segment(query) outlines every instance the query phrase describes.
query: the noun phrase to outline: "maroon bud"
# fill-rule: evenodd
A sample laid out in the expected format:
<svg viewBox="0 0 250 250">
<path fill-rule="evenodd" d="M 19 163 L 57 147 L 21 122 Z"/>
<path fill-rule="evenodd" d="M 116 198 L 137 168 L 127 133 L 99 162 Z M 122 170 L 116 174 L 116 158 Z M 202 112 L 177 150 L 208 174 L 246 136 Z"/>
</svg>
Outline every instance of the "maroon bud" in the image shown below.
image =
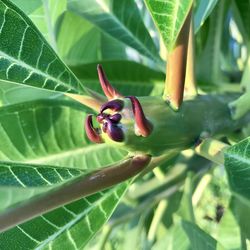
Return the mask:
<svg viewBox="0 0 250 250">
<path fill-rule="evenodd" d="M 112 100 L 103 104 L 100 110 L 100 114 L 101 113 L 107 109 L 111 109 L 113 111 L 120 111 L 122 110 L 124 106 L 124 102 L 122 100 L 116 99 L 114 100 Z"/>
<path fill-rule="evenodd" d="M 102 123 L 104 119 L 105 119 L 110 115 L 103 113 L 101 113 L 97 115 L 97 121 L 100 123 Z"/>
<path fill-rule="evenodd" d="M 101 65 L 99 64 L 98 63 L 97 68 L 98 74 L 100 83 L 104 93 L 109 100 L 118 97 L 122 97 L 122 95 L 115 90 L 110 83 L 107 78 Z"/>
<path fill-rule="evenodd" d="M 119 123 L 122 117 L 121 114 L 117 113 L 109 117 L 110 120 L 115 123 Z"/>
<path fill-rule="evenodd" d="M 98 130 L 93 127 L 92 119 L 92 115 L 88 115 L 85 122 L 85 130 L 88 137 L 92 142 L 99 143 L 103 143 L 103 141 L 101 137 L 97 131 Z"/>
<path fill-rule="evenodd" d="M 107 129 L 106 131 L 110 138 L 115 141 L 118 142 L 122 142 L 124 139 L 124 135 L 122 130 L 119 126 L 115 124 L 110 121 L 108 121 L 107 124 Z"/>
<path fill-rule="evenodd" d="M 145 116 L 142 108 L 140 103 L 136 97 L 132 96 L 128 96 L 127 98 L 128 98 L 131 100 L 132 108 L 134 114 L 135 120 L 136 125 L 139 130 L 140 134 L 144 137 L 146 137 L 150 134 L 152 130 L 152 126 L 148 120 L 147 120 Z"/>
</svg>

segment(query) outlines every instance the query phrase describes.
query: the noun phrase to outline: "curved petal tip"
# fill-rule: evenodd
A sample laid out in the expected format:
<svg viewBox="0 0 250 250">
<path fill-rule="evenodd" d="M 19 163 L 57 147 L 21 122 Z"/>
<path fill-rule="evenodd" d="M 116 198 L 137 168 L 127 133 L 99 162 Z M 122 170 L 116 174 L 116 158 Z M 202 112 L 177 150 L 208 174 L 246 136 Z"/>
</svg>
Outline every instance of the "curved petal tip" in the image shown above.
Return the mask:
<svg viewBox="0 0 250 250">
<path fill-rule="evenodd" d="M 94 115 L 88 115 L 85 121 L 85 130 L 88 137 L 92 142 L 97 143 L 103 143 L 103 141 L 97 130 L 93 127 L 92 116 Z"/>
</svg>

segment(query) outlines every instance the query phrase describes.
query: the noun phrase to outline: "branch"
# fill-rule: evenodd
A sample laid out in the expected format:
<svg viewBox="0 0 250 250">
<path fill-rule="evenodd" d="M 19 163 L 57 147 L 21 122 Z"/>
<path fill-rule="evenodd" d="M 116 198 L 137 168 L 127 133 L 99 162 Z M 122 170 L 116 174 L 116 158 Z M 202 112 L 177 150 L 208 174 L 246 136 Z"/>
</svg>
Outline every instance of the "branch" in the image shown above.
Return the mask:
<svg viewBox="0 0 250 250">
<path fill-rule="evenodd" d="M 8 229 L 16 225 L 24 222 L 42 214 L 69 203 L 107 188 L 126 180 L 136 175 L 144 169 L 148 164 L 151 158 L 146 155 L 138 155 L 119 163 L 115 166 L 108 167 L 87 175 L 79 177 L 61 187 L 53 189 L 50 192 L 39 196 L 4 213 L 0 215 L 0 232 Z"/>
</svg>

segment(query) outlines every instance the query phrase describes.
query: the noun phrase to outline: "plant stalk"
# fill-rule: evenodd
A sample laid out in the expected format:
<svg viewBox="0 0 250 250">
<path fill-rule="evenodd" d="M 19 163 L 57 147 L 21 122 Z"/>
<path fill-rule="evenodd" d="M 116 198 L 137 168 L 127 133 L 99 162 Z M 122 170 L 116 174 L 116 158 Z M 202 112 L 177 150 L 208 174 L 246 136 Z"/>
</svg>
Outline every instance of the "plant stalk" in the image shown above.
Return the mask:
<svg viewBox="0 0 250 250">
<path fill-rule="evenodd" d="M 4 231 L 8 229 L 35 217 L 50 211 L 61 206 L 90 195 L 94 193 L 105 189 L 133 177 L 143 170 L 148 164 L 150 160 L 150 157 L 145 155 L 139 155 L 120 162 L 114 166 L 108 167 L 92 173 L 76 178 L 72 181 L 60 187 L 54 189 L 47 193 L 34 198 L 27 202 L 11 209 L 0 215 L 0 232 Z"/>
<path fill-rule="evenodd" d="M 126 128 L 127 128 L 125 136 L 126 140 L 123 145 L 119 146 L 125 147 L 128 151 L 133 152 L 138 151 L 155 156 L 169 153 L 173 154 L 196 145 L 197 143 L 203 136 L 210 137 L 230 134 L 240 128 L 249 123 L 250 119 L 250 113 L 247 114 L 239 120 L 232 119 L 228 104 L 237 98 L 239 95 L 231 94 L 225 95 L 200 95 L 184 101 L 178 112 L 176 112 L 170 107 L 164 101 L 161 97 L 140 97 L 139 99 L 144 110 L 145 115 L 151 123 L 153 127 L 152 133 L 148 137 L 136 136 L 134 133 L 134 122 L 126 123 Z"/>
<path fill-rule="evenodd" d="M 179 108 L 182 103 L 183 99 L 184 87 L 186 75 L 186 69 L 188 50 L 189 33 L 192 13 L 191 9 L 187 17 L 177 38 L 176 45 L 172 52 L 168 52 L 167 57 L 166 78 L 165 83 L 165 87 L 163 97 L 164 100 L 168 101 L 175 110 L 179 109 Z"/>
</svg>

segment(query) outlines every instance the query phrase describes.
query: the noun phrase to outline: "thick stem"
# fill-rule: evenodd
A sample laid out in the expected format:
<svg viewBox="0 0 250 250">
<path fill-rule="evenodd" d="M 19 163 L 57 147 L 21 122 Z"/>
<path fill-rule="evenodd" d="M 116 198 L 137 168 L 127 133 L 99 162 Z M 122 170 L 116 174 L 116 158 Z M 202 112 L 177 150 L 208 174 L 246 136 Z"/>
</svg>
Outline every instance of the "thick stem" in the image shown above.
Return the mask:
<svg viewBox="0 0 250 250">
<path fill-rule="evenodd" d="M 189 35 L 191 16 L 191 11 L 190 11 L 178 36 L 175 47 L 172 51 L 168 53 L 167 58 L 166 78 L 163 99 L 169 102 L 174 109 L 178 109 L 182 103 L 183 99 L 184 86 L 186 74 L 186 67 L 187 57 L 188 45 Z"/>
<path fill-rule="evenodd" d="M 149 137 L 139 137 L 134 135 L 133 127 L 133 123 L 131 123 L 131 130 L 126 123 L 127 129 L 125 136 L 126 140 L 124 145 L 128 151 L 141 151 L 155 156 L 170 152 L 174 154 L 195 145 L 200 138 L 217 136 L 230 134 L 240 128 L 249 123 L 250 119 L 250 113 L 238 120 L 233 120 L 231 116 L 228 104 L 239 96 L 232 94 L 228 94 L 226 95 L 210 95 L 198 96 L 192 99 L 185 100 L 178 112 L 173 111 L 164 101 L 161 97 L 153 97 L 139 98 L 146 116 L 153 125 L 153 130 Z"/>
</svg>

